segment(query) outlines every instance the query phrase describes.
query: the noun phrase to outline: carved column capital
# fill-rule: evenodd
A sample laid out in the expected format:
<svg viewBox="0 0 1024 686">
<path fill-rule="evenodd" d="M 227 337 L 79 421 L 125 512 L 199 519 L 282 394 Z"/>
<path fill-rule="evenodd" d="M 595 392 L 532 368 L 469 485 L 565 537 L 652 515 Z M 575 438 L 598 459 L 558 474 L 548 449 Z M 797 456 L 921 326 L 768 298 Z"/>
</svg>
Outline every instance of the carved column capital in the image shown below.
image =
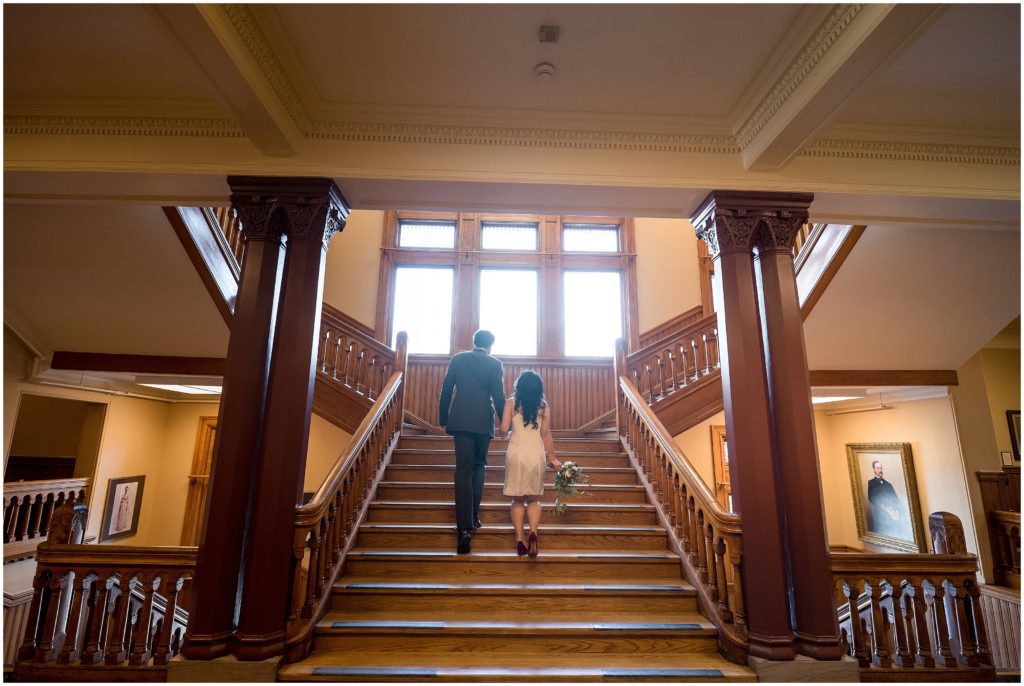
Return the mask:
<svg viewBox="0 0 1024 686">
<path fill-rule="evenodd" d="M 240 177 L 228 177 L 228 183 L 232 191 L 231 202 L 239 215 L 243 236 L 259 240 L 265 240 L 274 236 L 287 236 L 289 240 L 319 240 L 326 247 L 333 235 L 343 230 L 350 209 L 333 180 L 314 178 Z"/>
<path fill-rule="evenodd" d="M 752 252 L 755 246 L 762 250 L 791 250 L 797 231 L 808 218 L 808 209 L 814 194 L 800 193 L 750 192 L 736 191 L 713 191 L 704 200 L 690 219 L 698 238 L 707 244 L 712 257 L 731 252 Z"/>
</svg>

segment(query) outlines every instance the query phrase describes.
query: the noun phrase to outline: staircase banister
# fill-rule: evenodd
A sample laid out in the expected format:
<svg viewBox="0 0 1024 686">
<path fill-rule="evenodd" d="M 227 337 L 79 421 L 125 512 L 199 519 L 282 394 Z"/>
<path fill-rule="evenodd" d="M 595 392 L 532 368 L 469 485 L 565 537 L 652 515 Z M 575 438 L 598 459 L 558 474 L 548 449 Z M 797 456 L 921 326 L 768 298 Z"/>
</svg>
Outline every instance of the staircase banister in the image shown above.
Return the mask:
<svg viewBox="0 0 1024 686">
<path fill-rule="evenodd" d="M 830 552 L 832 572 L 834 576 L 842 576 L 861 577 L 865 576 L 884 577 L 888 574 L 897 574 L 904 577 L 911 576 L 959 575 L 970 576 L 976 574 L 978 567 L 978 558 L 974 553 L 956 554 L 905 553 L 870 553 Z"/>
<path fill-rule="evenodd" d="M 360 342 L 363 348 L 368 350 L 391 362 L 395 359 L 395 351 L 387 345 L 379 341 L 373 337 L 373 332 L 360 322 L 324 302 L 322 306 L 322 314 L 321 329 L 325 326 L 342 330 Z"/>
<path fill-rule="evenodd" d="M 380 420 L 384 414 L 388 405 L 402 386 L 403 372 L 394 372 L 369 412 L 363 419 L 342 456 L 331 469 L 309 503 L 296 508 L 296 526 L 308 526 L 318 521 L 329 505 L 330 498 L 341 485 L 344 475 L 365 445 L 372 437 L 372 429 Z"/>
<path fill-rule="evenodd" d="M 627 365 L 631 365 L 636 363 L 644 358 L 665 348 L 671 341 L 684 339 L 692 336 L 710 326 L 717 326 L 717 313 L 714 312 L 702 318 L 685 328 L 668 336 L 660 341 L 648 345 L 635 351 L 631 352 L 627 355 Z"/>
<path fill-rule="evenodd" d="M 37 493 L 70 490 L 76 490 L 87 488 L 91 479 L 87 477 L 75 477 L 77 478 L 5 482 L 3 488 L 5 498 L 33 493 Z"/>
<path fill-rule="evenodd" d="M 1018 511 L 992 510 L 991 513 L 994 520 L 1000 523 L 1013 525 L 1014 524 L 1019 525 L 1021 521 L 1021 513 Z"/>
<path fill-rule="evenodd" d="M 70 567 L 92 567 L 155 568 L 170 571 L 176 569 L 186 571 L 194 569 L 199 548 L 192 546 L 154 546 L 146 547 L 123 545 L 61 544 L 43 542 L 38 545 L 37 566 Z"/>
<path fill-rule="evenodd" d="M 645 422 L 651 430 L 659 445 L 673 461 L 678 469 L 683 473 L 695 490 L 693 494 L 700 501 L 704 510 L 711 513 L 718 521 L 723 531 L 738 534 L 742 532 L 742 519 L 740 515 L 728 511 L 720 504 L 703 479 L 693 468 L 676 443 L 641 396 L 631 381 L 626 376 L 619 376 L 619 383 L 624 396 L 633 408 L 643 416 Z"/>
</svg>

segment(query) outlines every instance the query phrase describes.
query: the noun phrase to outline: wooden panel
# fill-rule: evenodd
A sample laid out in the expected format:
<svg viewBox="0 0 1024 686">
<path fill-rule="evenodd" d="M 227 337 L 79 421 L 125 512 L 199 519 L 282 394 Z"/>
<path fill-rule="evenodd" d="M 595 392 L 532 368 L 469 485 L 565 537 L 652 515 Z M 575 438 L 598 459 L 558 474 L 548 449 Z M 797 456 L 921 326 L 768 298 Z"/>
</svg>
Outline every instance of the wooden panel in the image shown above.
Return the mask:
<svg viewBox="0 0 1024 686">
<path fill-rule="evenodd" d="M 54 351 L 51 365 L 52 369 L 161 374 L 211 376 L 224 376 L 225 358 L 162 356 L 72 352 L 74 351 Z"/>
<path fill-rule="evenodd" d="M 198 546 L 205 513 L 207 495 L 215 441 L 217 417 L 200 417 L 190 473 L 185 514 L 180 542 L 180 546 Z"/>
<path fill-rule="evenodd" d="M 812 387 L 839 386 L 845 387 L 872 386 L 958 386 L 958 378 L 955 370 L 810 370 L 810 381 Z"/>
<path fill-rule="evenodd" d="M 552 361 L 518 358 L 514 360 L 504 360 L 504 384 L 506 396 L 511 395 L 515 380 L 523 370 L 532 370 L 538 373 L 544 381 L 545 395 L 552 408 L 554 430 L 575 430 L 612 409 L 614 405 L 612 365 L 610 361 Z M 405 404 L 407 411 L 432 423 L 437 422 L 440 390 L 449 361 L 449 357 L 431 356 L 418 356 L 410 359 Z"/>
<path fill-rule="evenodd" d="M 322 374 L 317 374 L 314 389 L 314 397 L 313 412 L 350 434 L 356 430 L 372 405 L 372 401 L 364 395 L 357 394 L 351 389 L 330 381 Z"/>
<path fill-rule="evenodd" d="M 1020 624 L 1020 594 L 997 587 L 981 586 L 981 601 L 987 627 L 994 668 L 1001 671 L 1020 671 L 1020 647 L 1021 643 Z"/>
<path fill-rule="evenodd" d="M 25 591 L 13 593 L 4 592 L 3 596 L 4 658 L 4 671 L 11 669 L 16 660 L 21 641 L 24 635 L 28 617 L 28 612 L 34 590 L 30 588 Z"/>
<path fill-rule="evenodd" d="M 688 387 L 688 391 L 670 395 L 656 402 L 652 409 L 670 434 L 676 436 L 724 410 L 721 376 L 716 374 Z"/>
</svg>

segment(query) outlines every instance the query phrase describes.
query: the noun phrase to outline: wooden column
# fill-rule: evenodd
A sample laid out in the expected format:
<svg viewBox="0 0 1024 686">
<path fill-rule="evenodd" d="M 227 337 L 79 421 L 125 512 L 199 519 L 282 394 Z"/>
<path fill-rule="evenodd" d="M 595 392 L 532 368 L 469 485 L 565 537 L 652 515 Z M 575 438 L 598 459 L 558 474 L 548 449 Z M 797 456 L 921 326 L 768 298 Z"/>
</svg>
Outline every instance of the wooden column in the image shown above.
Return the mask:
<svg viewBox="0 0 1024 686">
<path fill-rule="evenodd" d="M 760 218 L 756 212 L 748 213 L 742 203 L 742 194 L 715 191 L 706 198 L 691 219 L 698 237 L 707 243 L 720 276 L 720 294 L 716 294 L 725 419 L 730 450 L 730 469 L 734 509 L 743 514 L 743 588 L 751 655 L 772 660 L 786 660 L 795 658 L 790 620 L 789 592 L 778 475 L 772 455 L 773 441 L 767 379 L 756 290 L 753 254 L 755 234 Z"/>
<path fill-rule="evenodd" d="M 262 442 L 253 491 L 251 524 L 235 649 L 236 658 L 247 660 L 263 659 L 284 653 L 296 505 L 300 506 L 313 398 L 326 250 L 330 238 L 343 228 L 349 209 L 334 183 L 328 179 L 287 179 L 252 177 L 229 177 L 234 202 L 242 202 L 263 208 L 275 218 L 286 241 L 286 253 L 273 354 L 271 358 Z"/>
<path fill-rule="evenodd" d="M 813 194 L 746 194 L 746 207 L 756 206 L 761 219 L 755 238 L 758 247 L 765 347 L 769 365 L 769 390 L 772 409 L 791 578 L 795 642 L 798 653 L 817 659 L 836 660 L 841 658 L 840 634 L 833 602 L 833 580 L 829 561 L 828 544 L 802 320 L 794 273 L 792 252 L 795 238 L 808 220 L 808 210 Z"/>
<path fill-rule="evenodd" d="M 246 537 L 254 469 L 260 445 L 269 365 L 283 260 L 282 238 L 272 208 L 243 202 L 236 205 L 246 246 L 228 348 L 204 522 L 200 537 L 189 622 L 181 654 L 190 659 L 211 659 L 230 653 L 242 579 L 243 548 Z"/>
</svg>

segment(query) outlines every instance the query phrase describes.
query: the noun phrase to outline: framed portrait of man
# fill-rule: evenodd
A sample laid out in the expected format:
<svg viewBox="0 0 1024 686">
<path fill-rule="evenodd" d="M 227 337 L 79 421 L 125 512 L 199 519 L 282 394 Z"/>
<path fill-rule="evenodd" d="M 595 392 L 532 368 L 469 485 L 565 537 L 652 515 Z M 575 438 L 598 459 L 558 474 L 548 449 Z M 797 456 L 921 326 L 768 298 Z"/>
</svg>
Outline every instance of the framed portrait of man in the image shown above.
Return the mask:
<svg viewBox="0 0 1024 686">
<path fill-rule="evenodd" d="M 858 535 L 864 542 L 905 552 L 927 552 L 910 443 L 862 443 L 846 445 Z"/>
<path fill-rule="evenodd" d="M 108 483 L 107 495 L 100 535 L 100 542 L 131 536 L 137 533 L 142 500 L 145 475 L 110 479 Z"/>
</svg>

